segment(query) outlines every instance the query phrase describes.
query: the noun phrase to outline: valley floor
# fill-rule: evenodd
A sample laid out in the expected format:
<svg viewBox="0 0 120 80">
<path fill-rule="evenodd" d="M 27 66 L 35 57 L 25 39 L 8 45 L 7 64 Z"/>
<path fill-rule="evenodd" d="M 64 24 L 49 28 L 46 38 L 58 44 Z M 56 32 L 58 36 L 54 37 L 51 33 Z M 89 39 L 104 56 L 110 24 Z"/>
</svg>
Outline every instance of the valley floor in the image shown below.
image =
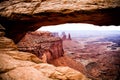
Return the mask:
<svg viewBox="0 0 120 80">
<path fill-rule="evenodd" d="M 120 55 L 120 51 L 119 47 L 118 49 L 114 49 L 107 47 L 110 46 L 115 43 L 109 42 L 95 42 L 93 41 L 89 42 L 91 41 L 87 42 L 86 40 L 85 44 L 81 42 L 80 44 L 78 39 L 78 41 L 76 40 L 66 40 L 64 41 L 63 42 L 64 50 L 66 51 L 66 55 L 70 57 L 77 62 L 83 65 L 89 76 L 90 77 L 94 79 L 95 80 L 120 80 Z"/>
</svg>

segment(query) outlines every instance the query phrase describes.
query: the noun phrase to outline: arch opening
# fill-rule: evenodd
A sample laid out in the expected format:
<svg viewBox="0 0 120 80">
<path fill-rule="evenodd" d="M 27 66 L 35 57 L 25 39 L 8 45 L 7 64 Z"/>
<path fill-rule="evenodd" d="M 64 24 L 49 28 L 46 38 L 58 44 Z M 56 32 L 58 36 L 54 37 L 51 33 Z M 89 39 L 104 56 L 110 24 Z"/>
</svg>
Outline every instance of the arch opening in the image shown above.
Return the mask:
<svg viewBox="0 0 120 80">
<path fill-rule="evenodd" d="M 120 28 L 115 26 L 111 26 L 107 27 L 108 26 L 103 26 L 101 27 L 89 24 L 60 24 L 62 25 L 50 26 L 44 26 L 32 33 L 32 37 L 33 41 L 35 38 L 35 41 L 28 43 L 33 45 L 31 45 L 31 46 L 35 46 L 31 43 L 35 42 L 40 44 L 36 44 L 37 48 L 36 50 L 39 50 L 44 48 L 44 50 L 38 52 L 41 52 L 46 55 L 45 59 L 47 59 L 47 62 L 53 64 L 57 66 L 63 66 L 68 65 L 73 68 L 83 72 L 84 73 L 84 69 L 83 71 L 81 69 L 85 68 L 86 72 L 85 73 L 89 74 L 88 78 L 89 77 L 95 79 L 108 79 L 108 80 L 112 78 L 114 80 L 119 78 L 119 73 L 118 71 L 119 69 L 120 68 L 115 65 L 112 64 L 116 64 L 120 65 L 119 62 L 118 62 L 120 58 L 119 56 L 120 48 Z M 35 33 L 39 34 L 37 37 L 33 37 L 34 35 L 35 36 Z M 77 65 L 73 62 L 71 61 L 73 60 L 78 63 L 77 64 Z M 114 75 L 111 76 L 111 75 L 114 70 Z M 40 43 L 40 39 L 44 40 Z M 81 68 L 80 64 L 84 66 Z M 72 60 L 68 59 L 68 57 L 72 59 Z M 28 36 L 28 41 L 30 41 L 29 38 Z M 52 36 L 52 38 L 50 37 L 47 36 Z M 52 40 L 51 43 L 49 40 Z M 39 37 L 42 36 L 42 38 Z M 63 43 L 63 44 L 60 43 L 64 42 Z M 116 61 L 117 58 L 118 61 Z M 45 40 L 46 38 L 47 40 Z M 30 45 L 28 46 L 30 47 Z M 111 59 L 112 57 L 112 61 Z M 61 38 L 58 38 L 59 37 Z M 109 66 L 111 67 L 108 67 Z M 108 75 L 105 75 L 106 74 Z"/>
<path fill-rule="evenodd" d="M 119 34 L 120 32 L 118 27 L 115 27 L 109 26 L 110 28 L 109 29 L 102 26 L 103 29 L 102 29 L 98 27 L 100 29 L 96 29 L 96 27 L 92 25 L 88 27 L 84 26 L 88 24 L 79 25 L 84 29 L 80 30 L 77 26 L 78 25 L 69 24 L 75 27 L 71 28 L 70 26 L 65 28 L 65 26 L 67 26 L 65 23 L 88 23 L 96 25 L 120 25 L 120 20 L 119 16 L 120 12 L 120 5 L 119 0 L 65 0 L 13 0 L 2 0 L 0 7 L 0 24 L 2 24 L 6 29 L 6 36 L 13 39 L 17 44 L 19 49 L 19 50 L 33 53 L 34 54 L 40 58 L 43 62 L 47 62 L 53 64 L 57 66 L 68 66 L 75 69 L 81 71 L 79 72 L 85 73 L 87 77 L 93 78 L 93 80 L 111 80 L 109 79 L 115 80 L 119 80 L 120 69 L 120 53 L 119 38 L 120 38 Z M 62 24 L 66 25 L 63 27 L 59 27 L 51 29 L 50 32 L 39 32 L 38 28 L 43 26 L 54 25 L 59 25 L 57 24 Z M 35 31 L 36 32 L 31 32 L 31 31 Z M 56 29 L 59 28 L 58 30 Z M 47 30 L 49 29 L 44 29 Z M 65 29 L 67 30 L 62 30 Z"/>
</svg>

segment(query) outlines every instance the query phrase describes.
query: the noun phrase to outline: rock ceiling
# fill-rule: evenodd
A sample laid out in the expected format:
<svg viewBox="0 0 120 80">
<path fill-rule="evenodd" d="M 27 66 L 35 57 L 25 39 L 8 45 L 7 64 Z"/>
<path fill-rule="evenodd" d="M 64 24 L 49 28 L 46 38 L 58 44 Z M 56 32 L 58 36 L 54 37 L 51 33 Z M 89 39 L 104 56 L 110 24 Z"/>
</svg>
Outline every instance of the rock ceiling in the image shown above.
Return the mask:
<svg viewBox="0 0 120 80">
<path fill-rule="evenodd" d="M 88 23 L 98 25 L 119 25 L 120 23 L 120 1 L 118 0 L 12 0 L 6 1 L 8 0 L 2 0 L 2 2 L 0 2 L 0 24 L 2 24 L 6 29 L 6 35 L 11 38 L 17 42 L 24 36 L 27 31 L 33 31 L 37 29 L 42 26 L 51 25 L 55 25 L 67 23 Z"/>
</svg>

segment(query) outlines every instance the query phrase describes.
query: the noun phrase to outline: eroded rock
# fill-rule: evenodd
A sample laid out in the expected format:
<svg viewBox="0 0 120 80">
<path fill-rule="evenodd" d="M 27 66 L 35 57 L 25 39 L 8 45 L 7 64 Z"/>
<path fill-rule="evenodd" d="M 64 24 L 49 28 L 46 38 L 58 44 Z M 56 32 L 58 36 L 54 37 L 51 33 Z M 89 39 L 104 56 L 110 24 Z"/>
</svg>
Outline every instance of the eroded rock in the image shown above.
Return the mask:
<svg viewBox="0 0 120 80">
<path fill-rule="evenodd" d="M 0 75 L 3 80 L 41 80 L 39 79 L 48 80 L 53 80 L 51 79 L 46 77 L 40 72 L 34 68 L 32 67 L 19 67 L 15 69 L 5 73 L 6 74 L 2 74 Z"/>
<path fill-rule="evenodd" d="M 36 14 L 44 12 L 55 12 L 66 13 L 70 13 L 75 11 L 84 10 L 89 10 L 96 9 L 105 8 L 114 7 L 112 8 L 120 6 L 120 4 L 119 0 L 113 0 L 115 1 L 111 0 L 85 0 L 87 1 L 79 0 L 47 0 L 43 1 L 39 0 L 17 0 L 17 3 L 16 0 L 11 0 L 13 1 L 7 1 L 0 3 L 4 5 L 1 6 L 2 11 L 1 9 L 0 13 L 1 15 L 7 17 L 11 17 L 11 15 L 15 15 L 12 13 L 19 14 L 25 14 L 29 15 Z"/>
<path fill-rule="evenodd" d="M 10 56 L 6 54 L 2 53 L 0 53 L 0 58 L 1 56 L 0 61 L 0 72 L 5 72 L 16 68 L 17 67 L 21 67 L 30 66 L 36 64 L 33 62 L 27 61 L 17 60 Z"/>
<path fill-rule="evenodd" d="M 41 26 L 56 25 L 66 23 L 88 23 L 98 25 L 118 25 L 120 24 L 120 20 L 119 16 L 120 12 L 120 1 L 118 0 L 41 0 L 8 0 L 10 1 L 4 0 L 0 4 L 0 20 L 1 24 L 5 27 L 7 31 L 6 35 L 10 38 L 12 38 L 16 43 L 20 41 L 21 38 L 29 31 L 34 31 L 41 27 Z"/>
<path fill-rule="evenodd" d="M 33 53 L 34 54 L 40 58 L 40 59 L 44 59 L 45 60 L 46 58 L 47 62 L 48 62 L 53 59 L 59 58 L 59 57 L 63 56 L 64 53 L 62 45 L 62 41 L 59 37 L 55 37 L 51 35 L 53 34 L 49 32 L 43 32 L 37 31 L 39 32 L 35 31 L 37 32 L 31 32 L 30 34 L 30 32 L 26 34 L 24 38 L 17 44 L 19 50 Z"/>
<path fill-rule="evenodd" d="M 0 37 L 0 80 L 57 80 L 55 79 L 60 80 L 89 80 L 86 76 L 79 72 L 73 69 L 66 67 L 56 67 L 52 65 L 45 63 L 41 63 L 42 59 L 41 61 L 38 57 L 31 53 L 23 52 L 18 51 L 16 46 L 12 40 L 5 37 Z"/>
<path fill-rule="evenodd" d="M 8 51 L 13 50 L 17 50 L 17 46 L 14 44 L 12 40 L 5 37 L 0 37 L 0 50 L 6 51 L 10 50 Z"/>
</svg>

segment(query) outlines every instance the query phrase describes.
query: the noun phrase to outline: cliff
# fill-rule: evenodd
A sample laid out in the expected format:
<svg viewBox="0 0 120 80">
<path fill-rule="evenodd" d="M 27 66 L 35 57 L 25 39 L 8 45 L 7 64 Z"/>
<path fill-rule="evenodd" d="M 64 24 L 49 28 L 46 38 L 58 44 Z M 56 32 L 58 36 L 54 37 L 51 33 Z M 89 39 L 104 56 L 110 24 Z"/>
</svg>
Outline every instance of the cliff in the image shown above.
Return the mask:
<svg viewBox="0 0 120 80">
<path fill-rule="evenodd" d="M 0 3 L 0 24 L 2 24 L 6 29 L 6 36 L 12 39 L 17 43 L 21 40 L 28 31 L 34 31 L 38 29 L 39 27 L 49 25 L 55 25 L 67 23 L 88 23 L 98 25 L 118 25 L 120 24 L 120 20 L 119 16 L 120 12 L 120 1 L 118 0 L 68 0 L 19 0 L 1 0 Z M 21 79 L 26 80 L 34 79 L 37 80 L 41 79 L 41 78 L 45 80 L 52 79 L 64 79 L 69 80 L 67 79 L 72 79 L 76 80 L 85 79 L 85 76 L 73 70 L 74 69 L 68 68 L 62 67 L 62 70 L 53 66 L 52 68 L 47 64 L 45 64 L 43 68 L 43 64 L 37 64 L 40 62 L 45 61 L 46 55 L 45 55 L 43 56 L 45 60 L 41 60 L 39 59 L 34 55 L 29 53 L 21 52 L 17 51 L 17 47 L 14 45 L 13 41 L 9 39 L 2 36 L 1 38 L 0 49 L 1 60 L 0 61 L 0 79 L 7 80 L 13 80 L 11 79 L 17 80 Z M 42 51 L 46 54 L 48 53 L 49 55 L 47 58 L 49 59 L 50 54 L 49 52 L 50 51 L 46 52 Z M 65 58 L 59 58 L 62 62 Z M 52 63 L 57 64 L 59 64 L 56 62 L 57 60 L 58 59 L 55 59 L 56 61 Z M 40 51 L 40 58 L 42 59 L 41 55 L 42 55 L 41 51 Z M 4 35 L 4 33 L 0 33 L 0 35 Z M 19 71 L 20 75 L 17 75 Z M 57 48 L 53 48 L 51 49 L 55 49 Z M 66 62 L 66 64 L 70 63 Z M 78 73 L 78 77 L 76 74 Z M 26 48 L 23 49 L 26 50 Z M 51 56 L 50 58 L 50 60 L 51 60 Z M 34 45 L 37 46 L 39 45 Z M 32 50 L 34 49 L 29 49 Z M 46 65 L 47 65 L 47 69 L 46 66 Z M 53 68 L 54 70 L 51 69 Z M 27 75 L 22 75 L 25 74 Z"/>
<path fill-rule="evenodd" d="M 120 12 L 120 1 L 118 0 L 79 0 L 2 0 L 2 2 L 0 2 L 0 22 L 6 29 L 6 35 L 11 38 L 17 43 L 28 31 L 34 31 L 38 29 L 39 27 L 49 25 L 55 25 L 67 23 L 88 23 L 98 25 L 120 25 L 120 20 L 119 16 Z"/>
<path fill-rule="evenodd" d="M 35 55 L 31 53 L 18 51 L 16 46 L 12 40 L 3 36 L 3 32 L 0 31 L 0 80 L 90 80 L 88 79 L 81 73 L 75 70 L 68 67 L 56 67 L 52 65 L 46 63 L 42 63 L 42 60 L 41 60 L 35 56 Z"/>
<path fill-rule="evenodd" d="M 31 32 L 27 33 L 23 39 L 21 39 L 21 40 L 17 45 L 19 50 L 22 51 L 30 52 L 34 54 L 40 58 L 40 59 L 44 58 L 43 59 L 48 61 L 46 62 L 48 62 L 53 59 L 59 58 L 59 57 L 63 56 L 64 52 L 63 50 L 62 41 L 59 37 L 55 37 L 51 35 L 52 33 L 47 32 L 43 32 L 37 31 L 39 32 L 35 31 L 37 32 Z M 44 57 L 45 56 L 47 57 Z"/>
<path fill-rule="evenodd" d="M 58 37 L 53 37 L 56 35 L 53 35 L 53 33 L 41 31 L 34 31 L 36 32 L 31 32 L 27 33 L 23 39 L 21 39 L 21 40 L 17 45 L 19 50 L 21 51 L 30 52 L 34 54 L 44 62 L 46 62 L 52 64 L 56 66 L 67 66 L 74 69 L 79 71 L 86 75 L 87 75 L 86 69 L 85 69 L 81 63 L 78 63 L 76 62 L 72 59 L 66 56 L 66 54 L 64 54 L 62 42 L 62 41 L 63 40 Z"/>
</svg>

